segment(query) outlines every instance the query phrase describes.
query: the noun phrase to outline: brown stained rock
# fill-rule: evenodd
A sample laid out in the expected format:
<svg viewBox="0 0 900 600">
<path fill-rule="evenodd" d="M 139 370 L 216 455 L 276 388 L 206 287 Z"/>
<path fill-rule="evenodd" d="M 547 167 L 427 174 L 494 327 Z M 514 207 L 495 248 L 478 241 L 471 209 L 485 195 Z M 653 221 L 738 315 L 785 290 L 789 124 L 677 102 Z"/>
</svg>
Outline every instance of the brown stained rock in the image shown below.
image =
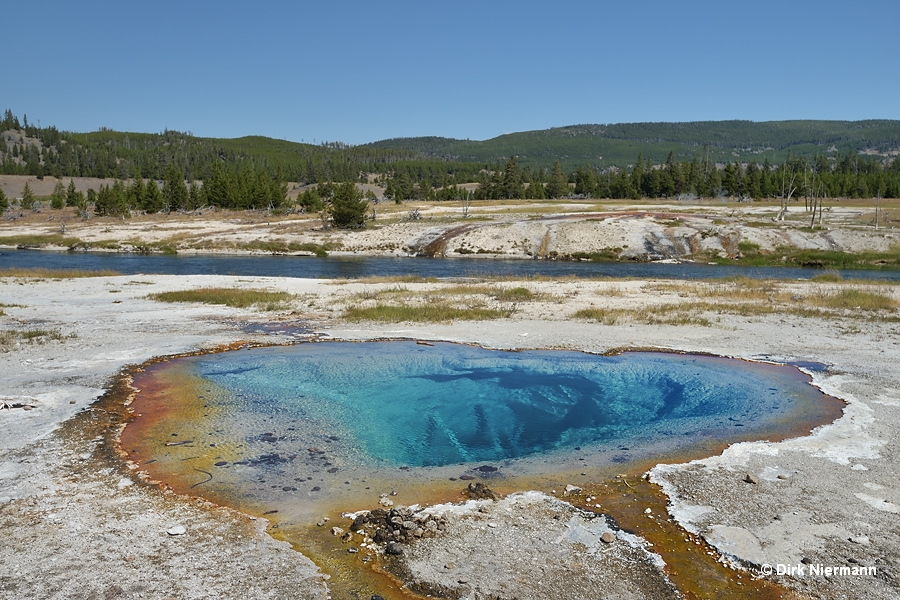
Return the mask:
<svg viewBox="0 0 900 600">
<path fill-rule="evenodd" d="M 499 496 L 482 483 L 478 482 L 474 482 L 469 484 L 463 491 L 464 496 L 471 499 L 483 499 L 498 500 Z"/>
</svg>

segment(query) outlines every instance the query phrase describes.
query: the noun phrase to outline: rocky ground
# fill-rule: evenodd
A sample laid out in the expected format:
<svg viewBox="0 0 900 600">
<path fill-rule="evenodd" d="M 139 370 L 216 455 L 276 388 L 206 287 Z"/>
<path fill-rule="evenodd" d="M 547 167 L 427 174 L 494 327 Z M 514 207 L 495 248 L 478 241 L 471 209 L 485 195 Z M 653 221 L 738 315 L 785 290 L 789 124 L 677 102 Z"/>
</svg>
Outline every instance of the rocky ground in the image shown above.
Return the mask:
<svg viewBox="0 0 900 600">
<path fill-rule="evenodd" d="M 742 242 L 770 251 L 782 247 L 853 252 L 890 250 L 896 243 L 892 206 L 882 202 L 877 228 L 874 201 L 833 202 L 819 228 L 809 229 L 811 217 L 800 201 L 793 203 L 784 221 L 775 221 L 780 206 L 774 201 L 751 203 L 724 203 L 717 200 L 693 204 L 669 203 L 626 204 L 614 201 L 560 201 L 516 201 L 479 203 L 468 210 L 458 203 L 420 203 L 372 205 L 374 218 L 363 231 L 345 231 L 323 228 L 319 215 L 281 215 L 259 211 L 238 212 L 209 210 L 163 215 L 133 215 L 129 218 L 95 217 L 84 220 L 71 209 L 54 210 L 44 207 L 32 212 L 11 207 L 0 224 L 0 247 L 32 244 L 63 249 L 72 246 L 103 251 L 175 251 L 179 253 L 232 252 L 311 254 L 318 246 L 333 254 L 526 258 L 582 258 L 596 253 L 625 260 L 651 260 L 740 256 Z M 33 236 L 56 236 L 41 241 Z"/>
</svg>

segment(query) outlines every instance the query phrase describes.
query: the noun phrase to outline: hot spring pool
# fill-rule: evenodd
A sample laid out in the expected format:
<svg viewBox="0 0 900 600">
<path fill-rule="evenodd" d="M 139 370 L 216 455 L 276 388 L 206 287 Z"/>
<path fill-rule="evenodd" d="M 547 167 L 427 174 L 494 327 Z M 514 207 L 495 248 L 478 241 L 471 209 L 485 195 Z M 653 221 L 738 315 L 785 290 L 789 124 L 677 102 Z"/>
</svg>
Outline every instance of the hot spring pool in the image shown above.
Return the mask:
<svg viewBox="0 0 900 600">
<path fill-rule="evenodd" d="M 244 507 L 314 513 L 322 503 L 347 502 L 402 485 L 418 486 L 470 477 L 527 478 L 636 464 L 742 440 L 783 438 L 802 434 L 840 414 L 840 402 L 823 395 L 795 368 L 706 356 L 650 353 L 603 356 L 571 351 L 499 351 L 452 343 L 421 345 L 411 341 L 305 343 L 293 346 L 250 349 L 177 359 L 153 365 L 135 377 L 135 417 L 122 434 L 121 447 L 141 468 L 177 489 Z"/>
</svg>

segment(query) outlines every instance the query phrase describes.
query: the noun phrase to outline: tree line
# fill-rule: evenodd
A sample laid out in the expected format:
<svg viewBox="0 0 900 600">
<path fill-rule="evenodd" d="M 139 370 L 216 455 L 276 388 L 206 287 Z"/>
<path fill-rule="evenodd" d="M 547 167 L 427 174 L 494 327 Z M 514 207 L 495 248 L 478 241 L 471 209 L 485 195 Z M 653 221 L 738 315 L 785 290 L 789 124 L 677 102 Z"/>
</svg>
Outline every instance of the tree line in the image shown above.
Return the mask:
<svg viewBox="0 0 900 600">
<path fill-rule="evenodd" d="M 38 127 L 25 117 L 23 123 L 8 108 L 0 122 L 0 131 L 22 132 L 5 137 L 0 144 L 0 174 L 19 175 L 64 177 L 94 177 L 104 179 L 163 179 L 171 164 L 180 169 L 188 181 L 209 179 L 218 164 L 231 168 L 237 165 L 258 172 L 264 171 L 271 177 L 306 185 L 325 182 L 364 181 L 369 173 L 384 174 L 405 171 L 415 182 L 430 177 L 440 186 L 468 180 L 482 165 L 442 160 L 418 160 L 419 155 L 413 152 L 324 142 L 318 145 L 299 143 L 254 136 L 235 139 L 199 138 L 189 133 L 168 130 L 158 134 L 116 132 L 106 129 L 88 133 L 61 132 L 54 127 Z"/>
<path fill-rule="evenodd" d="M 639 154 L 635 162 L 624 168 L 583 165 L 568 173 L 557 160 L 548 168 L 520 164 L 517 156 L 488 163 L 456 161 L 452 156 L 423 161 L 418 151 L 377 147 L 352 147 L 338 143 L 324 143 L 318 146 L 255 137 L 227 140 L 196 138 L 189 133 L 135 134 L 106 130 L 85 134 L 61 132 L 54 127 L 39 127 L 7 110 L 0 121 L 0 131 L 7 132 L 0 142 L 0 174 L 66 177 L 89 176 L 114 180 L 84 194 L 59 183 L 51 198 L 51 207 L 74 206 L 103 215 L 123 215 L 136 210 L 151 212 L 191 210 L 206 206 L 228 209 L 261 209 L 280 210 L 288 208 L 287 180 L 314 185 L 299 196 L 298 205 L 303 210 L 335 215 L 335 199 L 353 208 L 354 216 L 347 221 L 358 225 L 360 204 L 376 199 L 373 193 L 352 195 L 348 184 L 366 182 L 372 173 L 388 200 L 471 200 L 580 197 L 625 198 L 731 197 L 745 199 L 801 196 L 900 198 L 900 161 L 851 152 L 820 154 L 810 158 L 789 155 L 779 164 L 761 161 L 715 163 L 707 146 L 690 160 L 676 160 L 673 152 L 659 165 Z M 34 195 L 27 186 L 22 205 L 33 205 Z M 6 197 L 0 197 L 0 208 L 8 204 Z"/>
<path fill-rule="evenodd" d="M 772 165 L 766 158 L 761 165 L 755 161 L 714 164 L 698 156 L 690 161 L 676 161 L 671 153 L 666 163 L 657 165 L 640 155 L 630 169 L 608 168 L 604 170 L 580 167 L 571 173 L 565 174 L 557 161 L 550 170 L 521 168 L 515 157 L 480 174 L 474 199 L 538 199 L 570 196 L 619 199 L 698 197 L 728 197 L 744 199 L 776 198 L 788 195 L 817 195 L 834 198 L 900 198 L 900 160 L 896 159 L 886 165 L 873 157 L 865 157 L 848 153 L 830 158 L 820 155 L 811 160 L 790 155 L 782 164 Z"/>
</svg>

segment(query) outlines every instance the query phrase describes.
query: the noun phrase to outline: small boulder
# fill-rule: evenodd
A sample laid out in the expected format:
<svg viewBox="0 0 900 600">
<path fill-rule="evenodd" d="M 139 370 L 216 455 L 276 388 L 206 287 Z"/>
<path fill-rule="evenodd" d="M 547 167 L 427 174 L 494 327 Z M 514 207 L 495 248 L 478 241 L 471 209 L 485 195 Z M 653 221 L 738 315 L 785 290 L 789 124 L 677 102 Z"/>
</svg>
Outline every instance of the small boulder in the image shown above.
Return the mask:
<svg viewBox="0 0 900 600">
<path fill-rule="evenodd" d="M 758 484 L 759 480 L 757 476 L 756 475 L 751 473 L 747 473 L 744 478 L 743 481 L 747 483 L 754 484 Z"/>
<path fill-rule="evenodd" d="M 483 484 L 479 482 L 470 483 L 463 491 L 463 494 L 470 499 L 484 499 L 497 500 L 499 499 L 498 495 Z"/>
<path fill-rule="evenodd" d="M 612 544 L 616 539 L 616 535 L 610 531 L 605 531 L 601 536 L 601 541 L 607 544 Z"/>
<path fill-rule="evenodd" d="M 389 555 L 399 555 L 403 554 L 403 548 L 401 544 L 393 541 L 388 543 L 384 552 Z"/>
<path fill-rule="evenodd" d="M 342 535 L 345 531 L 341 528 L 336 526 L 331 528 L 331 532 L 333 536 L 338 536 Z"/>
<path fill-rule="evenodd" d="M 179 525 L 177 525 L 172 527 L 167 530 L 167 534 L 171 536 L 178 536 L 186 534 L 186 527 Z"/>
</svg>

